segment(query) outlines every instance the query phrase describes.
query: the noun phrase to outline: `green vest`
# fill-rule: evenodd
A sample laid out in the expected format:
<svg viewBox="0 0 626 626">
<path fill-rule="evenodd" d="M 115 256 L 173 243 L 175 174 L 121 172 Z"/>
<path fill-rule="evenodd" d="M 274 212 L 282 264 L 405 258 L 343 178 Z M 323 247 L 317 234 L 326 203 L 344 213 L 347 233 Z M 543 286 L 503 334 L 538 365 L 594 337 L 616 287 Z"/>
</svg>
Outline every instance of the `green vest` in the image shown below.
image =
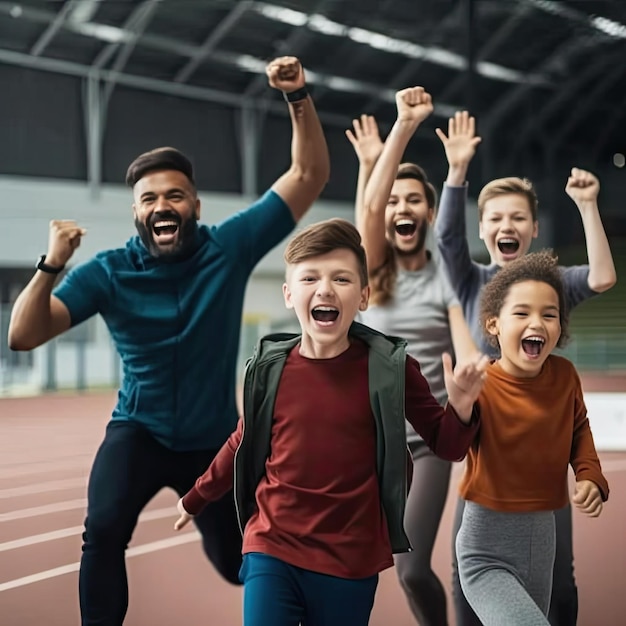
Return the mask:
<svg viewBox="0 0 626 626">
<path fill-rule="evenodd" d="M 411 547 L 404 531 L 403 523 L 407 492 L 407 449 L 405 429 L 405 390 L 406 342 L 402 339 L 386 336 L 354 321 L 348 334 L 365 342 L 369 347 L 368 377 L 371 407 L 376 422 L 377 444 L 377 469 L 382 505 L 386 518 L 393 553 L 410 551 Z M 235 456 L 234 489 L 238 520 L 242 532 L 256 508 L 255 491 L 265 473 L 265 464 L 271 449 L 271 433 L 276 395 L 283 368 L 288 354 L 299 343 L 301 336 L 289 333 L 280 333 L 262 337 L 246 367 L 244 386 L 244 426 L 242 438 Z"/>
</svg>

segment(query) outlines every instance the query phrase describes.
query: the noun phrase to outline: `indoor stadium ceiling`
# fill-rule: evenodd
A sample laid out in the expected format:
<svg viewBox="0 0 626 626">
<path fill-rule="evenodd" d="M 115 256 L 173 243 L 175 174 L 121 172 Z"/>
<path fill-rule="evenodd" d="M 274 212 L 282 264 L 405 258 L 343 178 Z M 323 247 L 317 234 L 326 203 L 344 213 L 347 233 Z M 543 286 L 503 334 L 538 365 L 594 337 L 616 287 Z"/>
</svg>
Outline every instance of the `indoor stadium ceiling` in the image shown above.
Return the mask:
<svg viewBox="0 0 626 626">
<path fill-rule="evenodd" d="M 346 125 L 346 121 L 364 111 L 386 120 L 394 119 L 393 94 L 397 89 L 416 84 L 424 85 L 432 94 L 436 105 L 434 125 L 460 108 L 468 108 L 477 115 L 482 136 L 506 136 L 515 147 L 547 137 L 557 145 L 585 145 L 594 155 L 626 144 L 626 0 L 270 0 L 266 2 L 214 0 L 25 0 L 18 2 L 0 2 L 0 63 L 87 77 L 97 77 L 105 83 L 105 93 L 110 96 L 116 84 L 240 106 L 278 106 L 277 96 L 266 88 L 265 63 L 276 55 L 291 54 L 301 57 L 319 109 L 327 123 Z"/>
</svg>

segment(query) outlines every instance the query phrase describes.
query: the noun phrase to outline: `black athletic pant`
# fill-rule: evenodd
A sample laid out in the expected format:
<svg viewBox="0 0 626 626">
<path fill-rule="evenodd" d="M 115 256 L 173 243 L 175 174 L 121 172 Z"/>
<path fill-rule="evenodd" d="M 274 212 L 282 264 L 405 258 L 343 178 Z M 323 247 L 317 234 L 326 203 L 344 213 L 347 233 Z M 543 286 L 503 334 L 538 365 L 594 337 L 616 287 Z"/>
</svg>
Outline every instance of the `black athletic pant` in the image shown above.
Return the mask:
<svg viewBox="0 0 626 626">
<path fill-rule="evenodd" d="M 125 562 L 125 551 L 133 533 L 140 512 L 163 487 L 172 487 L 181 497 L 193 486 L 197 478 L 205 471 L 216 454 L 216 450 L 175 452 L 161 445 L 144 429 L 132 423 L 114 421 L 108 425 L 105 437 L 96 455 L 89 480 L 88 493 L 88 506 L 79 581 L 80 606 L 83 626 L 122 626 L 128 604 L 128 589 Z M 242 559 L 241 552 L 242 540 L 236 519 L 232 492 L 217 502 L 209 505 L 194 520 L 202 535 L 204 550 L 219 573 L 231 583 L 240 585 L 238 575 Z M 176 509 L 172 508 L 172 521 L 176 516 Z"/>
</svg>

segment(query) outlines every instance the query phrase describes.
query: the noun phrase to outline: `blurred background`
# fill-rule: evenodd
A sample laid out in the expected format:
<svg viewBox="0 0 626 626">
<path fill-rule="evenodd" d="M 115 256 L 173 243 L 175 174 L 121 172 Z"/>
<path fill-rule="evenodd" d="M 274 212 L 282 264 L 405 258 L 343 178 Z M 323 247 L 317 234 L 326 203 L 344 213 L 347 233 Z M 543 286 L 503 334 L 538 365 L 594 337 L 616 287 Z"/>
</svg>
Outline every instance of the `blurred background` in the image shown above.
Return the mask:
<svg viewBox="0 0 626 626">
<path fill-rule="evenodd" d="M 406 157 L 423 165 L 438 188 L 444 180 L 447 166 L 442 146 L 433 131 L 459 108 L 475 114 L 483 141 L 468 173 L 472 199 L 489 179 L 506 175 L 526 176 L 535 183 L 540 198 L 540 238 L 535 247 L 552 246 L 565 264 L 587 262 L 579 212 L 563 190 L 571 166 L 591 169 L 601 180 L 600 208 L 618 266 L 618 284 L 610 292 L 577 308 L 573 321 L 573 338 L 565 353 L 584 371 L 611 373 L 626 371 L 625 288 L 621 277 L 626 266 L 625 171 L 626 135 L 626 2 L 619 0 L 560 1 L 536 0 L 274 0 L 270 2 L 211 0 L 79 0 L 27 2 L 0 2 L 0 119 L 0 212 L 2 219 L 0 254 L 0 394 L 21 394 L 46 390 L 115 387 L 120 381 L 119 361 L 102 320 L 93 319 L 33 353 L 13 353 L 7 348 L 6 331 L 12 302 L 32 275 L 36 257 L 45 252 L 50 219 L 77 219 L 89 232 L 73 261 L 77 263 L 102 249 L 121 246 L 133 232 L 130 191 L 122 187 L 126 167 L 137 154 L 157 146 L 174 145 L 190 155 L 196 167 L 205 221 L 214 222 L 242 207 L 265 190 L 289 164 L 290 126 L 281 96 L 266 86 L 265 62 L 278 55 L 296 55 L 302 60 L 329 142 L 332 165 L 331 181 L 305 223 L 336 215 L 351 219 L 358 161 L 343 132 L 360 113 L 375 114 L 384 135 L 395 118 L 394 91 L 421 84 L 433 95 L 435 110 L 410 144 Z M 280 246 L 259 265 L 251 281 L 245 306 L 241 349 L 242 363 L 259 335 L 276 328 L 291 328 L 294 321 L 282 307 L 282 262 Z M 468 211 L 468 234 L 475 259 L 484 260 L 485 250 L 477 235 L 477 217 L 473 200 Z"/>
</svg>

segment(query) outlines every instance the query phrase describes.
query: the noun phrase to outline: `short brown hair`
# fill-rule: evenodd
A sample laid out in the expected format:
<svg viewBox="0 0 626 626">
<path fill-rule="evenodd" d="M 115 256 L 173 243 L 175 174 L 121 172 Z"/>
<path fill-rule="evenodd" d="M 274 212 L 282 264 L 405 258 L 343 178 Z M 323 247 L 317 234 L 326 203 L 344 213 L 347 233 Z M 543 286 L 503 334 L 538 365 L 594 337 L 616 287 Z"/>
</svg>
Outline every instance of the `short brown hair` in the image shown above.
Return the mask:
<svg viewBox="0 0 626 626">
<path fill-rule="evenodd" d="M 531 181 L 525 178 L 511 177 L 506 177 L 492 180 L 483 187 L 478 198 L 479 219 L 483 219 L 482 218 L 486 202 L 495 197 L 508 194 L 517 194 L 521 195 L 527 199 L 531 213 L 533 221 L 537 221 L 538 199 L 535 190 Z"/>
<path fill-rule="evenodd" d="M 561 347 L 567 342 L 568 332 L 569 314 L 562 277 L 558 265 L 558 259 L 550 249 L 527 254 L 509 263 L 497 272 L 490 282 L 483 287 L 480 298 L 480 324 L 486 338 L 490 345 L 498 348 L 498 341 L 496 337 L 488 333 L 486 327 L 488 320 L 499 315 L 510 289 L 514 284 L 527 281 L 536 281 L 545 283 L 553 287 L 558 296 L 559 304 L 559 317 L 561 328 L 561 334 L 557 343 L 557 347 Z"/>
<path fill-rule="evenodd" d="M 346 220 L 339 218 L 333 218 L 310 225 L 297 233 L 289 242 L 284 253 L 284 259 L 287 266 L 300 263 L 310 258 L 326 254 L 339 249 L 346 249 L 352 251 L 357 258 L 362 288 L 368 285 L 368 278 L 366 254 L 361 242 L 361 237 L 355 226 Z"/>
<path fill-rule="evenodd" d="M 429 180 L 427 175 L 423 168 L 416 164 L 407 162 L 399 165 L 398 171 L 395 180 L 412 179 L 417 180 L 423 184 L 427 202 L 429 208 L 435 209 L 437 202 L 437 193 L 435 188 Z"/>
<path fill-rule="evenodd" d="M 128 168 L 126 176 L 126 184 L 132 188 L 144 176 L 148 173 L 159 170 L 174 170 L 182 172 L 189 180 L 195 189 L 195 184 L 193 174 L 193 166 L 188 157 L 175 148 L 169 147 L 160 147 L 142 154 L 133 161 Z"/>
</svg>

